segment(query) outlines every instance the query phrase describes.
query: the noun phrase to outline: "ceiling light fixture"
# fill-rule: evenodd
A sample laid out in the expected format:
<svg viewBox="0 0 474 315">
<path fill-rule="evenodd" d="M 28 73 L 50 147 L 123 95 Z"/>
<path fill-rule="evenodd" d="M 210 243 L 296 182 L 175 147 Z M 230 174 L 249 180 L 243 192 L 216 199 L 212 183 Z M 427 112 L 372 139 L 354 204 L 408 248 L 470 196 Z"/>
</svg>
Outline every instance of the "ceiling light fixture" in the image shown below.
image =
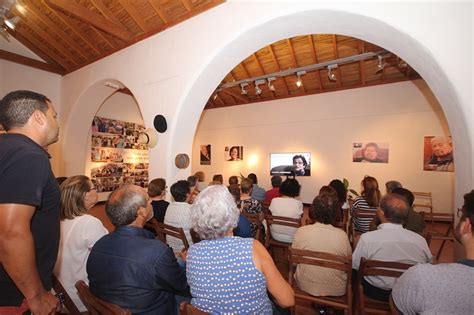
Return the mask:
<svg viewBox="0 0 474 315">
<path fill-rule="evenodd" d="M 256 95 L 260 95 L 262 93 L 262 89 L 258 86 L 266 83 L 266 80 L 256 80 L 255 83 L 255 93 Z"/>
<path fill-rule="evenodd" d="M 268 79 L 267 77 L 268 87 L 270 91 L 274 91 L 276 90 L 274 86 L 271 82 L 276 80 L 276 77 L 269 77 Z"/>
<path fill-rule="evenodd" d="M 241 94 L 243 95 L 247 95 L 247 91 L 245 89 L 246 86 L 248 86 L 248 83 L 242 83 L 240 84 L 241 90 Z"/>
<path fill-rule="evenodd" d="M 5 25 L 9 27 L 10 29 L 14 30 L 17 24 L 20 20 L 20 18 L 19 16 L 15 16 L 11 18 L 4 21 Z"/>
<path fill-rule="evenodd" d="M 332 64 L 327 66 L 328 74 L 328 79 L 331 81 L 337 81 L 337 78 L 334 72 L 331 71 L 334 70 L 338 68 L 338 64 Z"/>
<path fill-rule="evenodd" d="M 382 72 L 386 65 L 385 61 L 384 63 L 383 61 L 384 57 L 380 55 L 376 56 L 378 57 L 378 61 L 377 68 L 376 73 L 375 71 L 376 74 Z"/>
<path fill-rule="evenodd" d="M 307 71 L 298 71 L 297 73 L 296 71 L 297 78 L 296 85 L 298 88 L 302 86 L 302 81 L 301 76 L 307 73 L 305 72 Z"/>
</svg>

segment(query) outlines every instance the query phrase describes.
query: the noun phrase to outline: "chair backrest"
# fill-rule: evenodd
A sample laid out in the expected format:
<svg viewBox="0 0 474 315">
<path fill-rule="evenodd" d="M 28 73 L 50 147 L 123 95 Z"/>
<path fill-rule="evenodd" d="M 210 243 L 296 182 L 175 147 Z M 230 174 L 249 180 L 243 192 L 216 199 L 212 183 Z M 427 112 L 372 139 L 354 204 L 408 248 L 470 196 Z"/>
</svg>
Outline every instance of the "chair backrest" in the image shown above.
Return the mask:
<svg viewBox="0 0 474 315">
<path fill-rule="evenodd" d="M 363 209 L 354 209 L 354 210 L 350 219 L 350 220 L 348 228 L 348 233 L 349 239 L 351 246 L 353 249 L 355 248 L 357 235 L 360 235 L 362 232 L 356 230 L 355 225 L 355 220 L 356 216 L 359 220 L 366 221 L 370 221 L 375 219 L 376 217 L 376 211 Z M 369 227 L 370 229 L 370 225 L 369 223 Z"/>
<path fill-rule="evenodd" d="M 295 298 L 297 294 L 298 297 L 315 302 L 317 304 L 321 303 L 322 304 L 345 309 L 347 310 L 349 314 L 352 314 L 352 256 L 343 256 L 327 253 L 315 251 L 296 249 L 290 246 L 289 251 L 289 284 L 295 289 L 294 277 L 295 269 L 298 264 L 304 264 L 339 270 L 347 274 L 346 287 L 346 294 L 338 300 L 333 298 L 326 299 L 325 297 L 316 297 L 299 291 L 295 292 Z"/>
<path fill-rule="evenodd" d="M 265 241 L 265 247 L 269 248 L 268 247 L 273 244 L 274 245 L 278 245 L 278 243 L 284 243 L 282 242 L 276 241 L 272 238 L 271 233 L 271 226 L 274 225 L 286 226 L 288 227 L 299 228 L 301 225 L 301 220 L 299 217 L 298 219 L 281 216 L 275 216 L 268 214 L 264 215 L 267 224 L 268 230 L 266 234 Z"/>
<path fill-rule="evenodd" d="M 366 312 L 381 311 L 389 312 L 389 306 L 388 302 L 382 302 L 378 301 L 375 303 L 371 303 L 365 298 L 362 281 L 364 276 L 380 276 L 398 278 L 404 273 L 403 272 L 414 265 L 404 263 L 373 260 L 367 260 L 362 256 L 360 263 L 359 270 L 357 276 L 357 299 L 359 307 L 359 312 L 364 315 Z"/>
<path fill-rule="evenodd" d="M 180 303 L 180 315 L 205 315 L 210 314 L 203 311 L 202 311 L 188 302 L 189 301 L 185 301 Z"/>
<path fill-rule="evenodd" d="M 192 229 L 190 229 L 191 239 L 192 237 L 193 244 L 199 243 L 201 240 L 201 239 L 197 233 L 198 232 L 196 232 Z"/>
<path fill-rule="evenodd" d="M 431 192 L 412 192 L 415 198 L 414 201 L 413 205 L 413 209 L 418 212 L 420 211 L 424 211 L 429 210 L 430 215 L 432 216 L 433 212 L 432 200 L 432 196 Z"/>
<path fill-rule="evenodd" d="M 190 247 L 183 229 L 179 228 L 159 222 L 155 219 L 157 218 L 153 218 L 145 224 L 145 225 L 154 229 L 156 234 L 156 238 L 166 243 L 166 235 L 167 235 L 180 239 L 183 243 L 186 250 Z"/>
<path fill-rule="evenodd" d="M 57 277 L 53 274 L 52 277 L 52 286 L 56 294 L 61 294 L 63 298 L 63 304 L 66 309 L 67 309 L 69 314 L 74 315 L 80 315 L 80 311 L 79 310 L 70 297 L 65 289 L 62 285 Z"/>
<path fill-rule="evenodd" d="M 131 311 L 123 308 L 115 304 L 104 301 L 94 296 L 91 292 L 88 286 L 84 281 L 80 280 L 75 285 L 78 291 L 79 296 L 84 304 L 91 315 L 132 315 Z"/>
<path fill-rule="evenodd" d="M 242 213 L 250 222 L 255 224 L 257 227 L 257 232 L 255 238 L 256 240 L 260 240 L 261 235 L 262 223 L 264 216 L 263 212 L 256 214 L 246 212 L 242 212 Z"/>
</svg>

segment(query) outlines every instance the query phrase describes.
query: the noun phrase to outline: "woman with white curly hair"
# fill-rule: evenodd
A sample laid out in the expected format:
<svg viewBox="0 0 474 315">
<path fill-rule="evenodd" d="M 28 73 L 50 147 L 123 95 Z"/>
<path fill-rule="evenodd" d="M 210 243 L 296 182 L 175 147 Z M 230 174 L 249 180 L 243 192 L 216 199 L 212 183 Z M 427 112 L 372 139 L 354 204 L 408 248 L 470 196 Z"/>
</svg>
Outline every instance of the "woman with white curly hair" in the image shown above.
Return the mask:
<svg viewBox="0 0 474 315">
<path fill-rule="evenodd" d="M 216 313 L 263 314 L 272 314 L 272 304 L 267 293 L 269 291 L 278 305 L 285 308 L 294 305 L 293 290 L 280 274 L 269 254 L 261 243 L 251 238 L 242 238 L 233 236 L 233 229 L 237 226 L 239 211 L 232 196 L 224 185 L 215 185 L 207 188 L 199 194 L 192 207 L 192 227 L 200 237 L 202 241 L 191 246 L 188 251 L 187 260 L 187 277 L 191 292 L 193 305 L 206 312 Z"/>
</svg>

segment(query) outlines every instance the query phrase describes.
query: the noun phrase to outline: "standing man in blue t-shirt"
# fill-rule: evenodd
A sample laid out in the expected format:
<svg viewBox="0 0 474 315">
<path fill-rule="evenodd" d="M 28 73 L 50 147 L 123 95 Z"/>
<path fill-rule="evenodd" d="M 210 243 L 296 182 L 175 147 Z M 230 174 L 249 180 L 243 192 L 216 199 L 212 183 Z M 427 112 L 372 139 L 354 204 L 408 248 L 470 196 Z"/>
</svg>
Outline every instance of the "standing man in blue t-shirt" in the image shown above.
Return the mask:
<svg viewBox="0 0 474 315">
<path fill-rule="evenodd" d="M 59 243 L 59 218 L 60 192 L 49 162 L 50 157 L 44 149 L 49 145 L 58 141 L 59 129 L 56 112 L 50 100 L 43 95 L 29 91 L 15 91 L 6 95 L 0 102 L 0 123 L 8 133 L 0 135 L 0 297 L 0 313 L 11 314 L 19 314 L 28 309 L 36 315 L 53 314 L 59 309 L 59 300 L 50 292 L 52 273 L 56 259 Z"/>
</svg>

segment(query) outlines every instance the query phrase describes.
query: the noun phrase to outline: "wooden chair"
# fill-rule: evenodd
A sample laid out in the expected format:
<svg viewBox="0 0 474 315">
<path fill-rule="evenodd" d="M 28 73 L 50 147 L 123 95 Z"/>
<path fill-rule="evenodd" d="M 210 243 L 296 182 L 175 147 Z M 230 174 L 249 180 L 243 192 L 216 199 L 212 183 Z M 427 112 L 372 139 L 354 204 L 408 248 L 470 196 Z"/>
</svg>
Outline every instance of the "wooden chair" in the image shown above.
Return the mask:
<svg viewBox="0 0 474 315">
<path fill-rule="evenodd" d="M 290 247 L 289 250 L 289 284 L 293 287 L 294 291 L 295 300 L 300 299 L 306 300 L 317 304 L 329 306 L 335 308 L 344 310 L 350 315 L 353 313 L 352 277 L 352 260 L 350 256 L 348 257 L 326 253 L 306 250 L 301 250 Z M 345 272 L 347 275 L 346 288 L 346 294 L 339 297 L 325 296 L 317 297 L 300 290 L 296 285 L 294 279 L 294 275 L 297 264 L 306 264 L 339 270 Z M 292 314 L 295 314 L 295 306 L 291 308 Z"/>
<path fill-rule="evenodd" d="M 80 280 L 75 285 L 78 291 L 79 296 L 84 304 L 91 315 L 132 315 L 131 311 L 123 308 L 115 304 L 104 301 L 94 296 L 89 289 L 88 285 L 86 285 L 84 281 Z"/>
<path fill-rule="evenodd" d="M 376 211 L 370 210 L 359 209 L 355 209 L 350 220 L 349 230 L 348 232 L 349 240 L 353 249 L 355 248 L 357 237 L 361 235 L 363 232 L 356 230 L 355 225 L 355 219 L 356 217 L 363 220 L 369 220 L 371 221 L 375 219 L 376 215 Z"/>
<path fill-rule="evenodd" d="M 271 226 L 274 225 L 285 226 L 294 228 L 298 229 L 301 225 L 301 220 L 287 217 L 279 216 L 275 216 L 267 214 L 266 213 L 265 218 L 267 225 L 267 232 L 265 236 L 265 246 L 270 252 L 270 247 L 274 246 L 286 249 L 291 246 L 291 243 L 282 242 L 274 239 L 271 234 Z"/>
<path fill-rule="evenodd" d="M 454 242 L 454 236 L 452 232 L 454 231 L 454 213 L 436 213 L 432 218 L 439 222 L 444 222 L 449 224 L 448 228 L 445 233 L 440 233 L 436 231 L 432 230 L 427 233 L 431 236 L 431 240 L 442 240 L 441 244 L 435 256 L 437 261 L 439 260 L 445 245 L 447 241 Z"/>
<path fill-rule="evenodd" d="M 157 218 L 152 218 L 151 220 L 146 223 L 146 226 L 151 228 L 155 230 L 156 236 L 157 234 L 156 239 L 158 239 L 166 243 L 166 235 L 174 237 L 179 239 L 183 242 L 185 250 L 188 250 L 189 246 L 186 236 L 183 229 L 179 228 L 159 222 L 155 219 Z"/>
<path fill-rule="evenodd" d="M 191 239 L 192 237 L 193 244 L 199 243 L 201 240 L 201 239 L 197 233 L 192 229 L 190 229 Z"/>
<path fill-rule="evenodd" d="M 209 313 L 202 311 L 196 307 L 191 304 L 190 302 L 186 301 L 182 302 L 181 302 L 179 309 L 180 309 L 180 315 L 208 315 Z"/>
<path fill-rule="evenodd" d="M 413 205 L 413 209 L 418 212 L 425 211 L 423 212 L 429 211 L 429 217 L 431 220 L 431 224 L 435 223 L 434 222 L 433 211 L 432 199 L 432 195 L 431 192 L 412 192 L 415 198 Z"/>
<path fill-rule="evenodd" d="M 264 214 L 265 213 L 261 212 L 257 214 L 242 212 L 242 213 L 249 221 L 257 226 L 257 232 L 255 238 L 257 240 L 259 240 L 263 245 L 264 241 L 262 235 L 262 230 L 263 226 L 262 223 L 264 218 Z"/>
<path fill-rule="evenodd" d="M 61 294 L 62 296 L 62 300 L 61 302 L 66 310 L 68 311 L 68 314 L 75 315 L 79 315 L 81 314 L 79 310 L 68 294 L 64 287 L 62 285 L 57 277 L 53 274 L 52 277 L 52 286 L 56 295 Z"/>
<path fill-rule="evenodd" d="M 365 296 L 362 281 L 363 283 L 363 277 L 368 276 L 381 276 L 397 278 L 401 276 L 405 270 L 413 266 L 410 264 L 372 260 L 367 260 L 362 257 L 360 263 L 356 284 L 356 300 L 358 307 L 359 314 L 363 315 L 366 314 L 391 314 L 389 304 L 388 302 L 379 301 Z"/>
</svg>

